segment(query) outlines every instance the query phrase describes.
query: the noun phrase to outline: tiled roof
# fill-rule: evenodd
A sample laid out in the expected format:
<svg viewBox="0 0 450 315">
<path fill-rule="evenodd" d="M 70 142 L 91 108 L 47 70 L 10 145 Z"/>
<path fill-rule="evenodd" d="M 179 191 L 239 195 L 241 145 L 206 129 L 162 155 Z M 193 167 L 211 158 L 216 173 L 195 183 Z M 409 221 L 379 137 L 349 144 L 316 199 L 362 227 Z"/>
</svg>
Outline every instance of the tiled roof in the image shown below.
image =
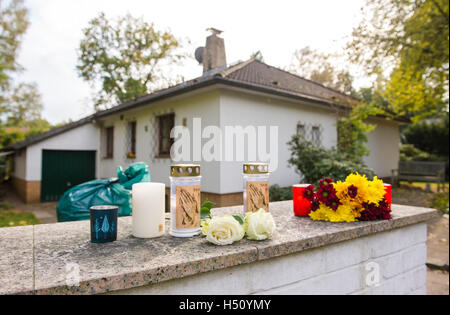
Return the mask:
<svg viewBox="0 0 450 315">
<path fill-rule="evenodd" d="M 336 105 L 346 107 L 352 107 L 360 102 L 359 100 L 288 72 L 268 65 L 255 59 L 251 59 L 216 71 L 211 71 L 202 76 L 165 89 L 160 90 L 155 92 L 99 112 L 72 123 L 66 125 L 17 143 L 9 147 L 2 150 L 18 150 L 33 144 L 93 121 L 94 119 L 106 116 L 140 106 L 143 106 L 155 101 L 165 98 L 185 93 L 189 91 L 218 83 L 230 85 L 248 89 L 252 89 L 267 93 L 278 94 L 287 97 L 293 97 L 329 105 Z"/>
<path fill-rule="evenodd" d="M 286 71 L 273 67 L 255 59 L 254 58 L 229 68 L 219 73 L 222 77 L 239 82 L 244 82 L 279 90 L 294 93 L 300 95 L 304 95 L 306 99 L 309 97 L 334 103 L 338 105 L 353 107 L 361 101 L 355 98 L 326 87 L 318 83 L 306 79 Z"/>
</svg>

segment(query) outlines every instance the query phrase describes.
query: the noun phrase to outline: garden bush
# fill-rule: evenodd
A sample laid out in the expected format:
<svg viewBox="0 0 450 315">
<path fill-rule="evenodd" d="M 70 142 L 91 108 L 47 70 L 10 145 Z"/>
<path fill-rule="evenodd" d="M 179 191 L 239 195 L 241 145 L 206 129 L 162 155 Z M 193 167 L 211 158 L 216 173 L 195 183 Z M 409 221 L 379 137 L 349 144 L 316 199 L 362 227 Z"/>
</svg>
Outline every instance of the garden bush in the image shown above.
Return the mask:
<svg viewBox="0 0 450 315">
<path fill-rule="evenodd" d="M 424 121 L 414 125 L 409 125 L 402 130 L 402 144 L 410 144 L 420 150 L 431 154 L 448 158 L 449 152 L 449 118 L 447 112 L 443 117 L 432 121 Z"/>
<path fill-rule="evenodd" d="M 276 184 L 272 186 L 271 186 L 269 190 L 270 194 L 270 202 L 277 201 L 292 200 L 292 187 L 280 187 L 280 186 Z"/>
<path fill-rule="evenodd" d="M 301 135 L 294 135 L 288 144 L 291 151 L 291 157 L 287 162 L 302 176 L 301 181 L 305 183 L 313 184 L 317 185 L 322 178 L 327 177 L 332 177 L 335 181 L 344 179 L 351 173 L 357 172 L 362 175 L 366 175 L 371 180 L 375 175 L 374 171 L 363 163 L 361 157 L 348 154 L 340 151 L 335 148 L 328 149 L 323 147 L 318 147 L 309 141 L 305 140 Z"/>
<path fill-rule="evenodd" d="M 414 145 L 410 144 L 404 144 L 400 146 L 400 160 L 403 161 L 441 161 L 440 157 L 421 150 L 415 147 Z"/>
</svg>

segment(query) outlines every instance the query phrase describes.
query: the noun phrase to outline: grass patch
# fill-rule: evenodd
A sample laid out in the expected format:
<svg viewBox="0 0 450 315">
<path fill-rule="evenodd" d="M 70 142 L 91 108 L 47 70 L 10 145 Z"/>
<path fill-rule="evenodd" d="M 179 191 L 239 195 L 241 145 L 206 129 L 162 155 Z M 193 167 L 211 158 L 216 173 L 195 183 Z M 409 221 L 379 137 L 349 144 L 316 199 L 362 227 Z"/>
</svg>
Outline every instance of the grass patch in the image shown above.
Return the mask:
<svg viewBox="0 0 450 315">
<path fill-rule="evenodd" d="M 6 202 L 0 202 L 0 228 L 5 227 L 22 226 L 40 224 L 40 220 L 36 218 L 34 214 L 28 212 L 16 213 L 9 210 L 13 208 L 13 206 Z"/>
<path fill-rule="evenodd" d="M 14 207 L 7 202 L 0 202 L 0 228 L 5 227 L 23 226 L 30 225 L 41 224 L 40 220 L 36 218 L 34 214 L 27 212 L 23 212 L 17 213 L 10 210 Z"/>
<path fill-rule="evenodd" d="M 430 185 L 430 187 L 433 191 L 437 191 L 438 184 L 433 182 L 432 183 L 422 182 L 413 182 L 410 184 L 409 182 L 405 181 L 400 181 L 400 184 L 403 185 L 408 185 L 419 188 L 426 189 L 427 184 L 428 185 Z M 444 188 L 444 191 L 448 191 L 449 189 L 449 183 L 447 182 L 442 184 L 441 185 L 441 189 Z"/>
<path fill-rule="evenodd" d="M 33 225 L 40 224 L 40 220 L 36 218 L 34 214 L 26 212 L 20 213 L 15 213 L 11 211 L 0 211 L 0 228 L 3 227 L 9 227 L 20 226 Z"/>
<path fill-rule="evenodd" d="M 13 206 L 7 202 L 0 202 L 0 210 L 8 210 L 13 208 Z"/>
<path fill-rule="evenodd" d="M 430 207 L 438 210 L 445 214 L 449 214 L 449 194 L 447 193 L 435 193 L 432 198 L 430 203 Z"/>
</svg>

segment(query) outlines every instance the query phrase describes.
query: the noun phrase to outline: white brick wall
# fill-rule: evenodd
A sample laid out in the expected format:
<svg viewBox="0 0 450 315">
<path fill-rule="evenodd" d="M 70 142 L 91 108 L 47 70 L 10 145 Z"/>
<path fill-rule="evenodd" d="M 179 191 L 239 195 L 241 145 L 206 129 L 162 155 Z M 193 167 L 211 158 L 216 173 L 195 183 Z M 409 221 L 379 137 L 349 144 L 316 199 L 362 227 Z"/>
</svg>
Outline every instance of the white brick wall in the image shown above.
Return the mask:
<svg viewBox="0 0 450 315">
<path fill-rule="evenodd" d="M 119 292 L 121 294 L 262 294 L 415 294 L 426 294 L 426 223 L 414 225 L 310 250 L 298 253 L 225 269 Z M 375 273 L 374 269 L 365 270 L 367 266 L 379 266 L 379 281 L 377 285 L 367 285 L 366 278 Z"/>
</svg>

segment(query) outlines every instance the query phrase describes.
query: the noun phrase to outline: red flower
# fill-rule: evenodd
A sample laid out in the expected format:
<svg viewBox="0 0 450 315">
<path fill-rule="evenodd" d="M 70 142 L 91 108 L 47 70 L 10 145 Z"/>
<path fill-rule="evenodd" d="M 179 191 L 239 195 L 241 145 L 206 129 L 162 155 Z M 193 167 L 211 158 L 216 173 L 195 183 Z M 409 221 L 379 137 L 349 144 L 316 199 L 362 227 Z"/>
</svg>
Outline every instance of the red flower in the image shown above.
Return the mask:
<svg viewBox="0 0 450 315">
<path fill-rule="evenodd" d="M 356 197 L 358 193 L 358 188 L 356 186 L 352 185 L 348 187 L 348 195 L 352 198 L 356 198 Z"/>
<path fill-rule="evenodd" d="M 317 198 L 320 202 L 324 203 L 328 203 L 327 202 L 331 194 L 327 189 L 321 188 L 317 193 Z"/>
<path fill-rule="evenodd" d="M 332 198 L 331 198 L 327 201 L 326 205 L 336 211 L 337 211 L 338 207 L 342 204 L 338 198 L 336 197 Z"/>
<path fill-rule="evenodd" d="M 316 199 L 314 199 L 311 203 L 311 211 L 313 212 L 319 209 L 320 205 L 318 200 Z"/>
<path fill-rule="evenodd" d="M 328 178 L 325 178 L 321 180 L 320 181 L 320 187 L 323 188 L 329 186 L 331 186 L 329 185 L 334 182 L 333 181 L 332 179 L 327 177 Z"/>
<path fill-rule="evenodd" d="M 320 202 L 325 203 L 325 204 L 331 200 L 333 200 L 338 199 L 336 195 L 336 191 L 333 186 L 334 185 L 326 185 L 328 186 L 323 186 L 317 193 L 317 198 L 318 198 Z"/>
<path fill-rule="evenodd" d="M 313 185 L 309 185 L 303 192 L 303 197 L 310 201 L 313 201 L 315 194 L 314 190 L 315 186 Z"/>
<path fill-rule="evenodd" d="M 361 217 L 358 219 L 361 221 L 387 220 L 391 219 L 391 211 L 388 204 L 386 200 L 382 200 L 377 207 L 374 203 L 369 204 L 365 203 L 364 205 L 364 209 L 361 213 Z"/>
</svg>

